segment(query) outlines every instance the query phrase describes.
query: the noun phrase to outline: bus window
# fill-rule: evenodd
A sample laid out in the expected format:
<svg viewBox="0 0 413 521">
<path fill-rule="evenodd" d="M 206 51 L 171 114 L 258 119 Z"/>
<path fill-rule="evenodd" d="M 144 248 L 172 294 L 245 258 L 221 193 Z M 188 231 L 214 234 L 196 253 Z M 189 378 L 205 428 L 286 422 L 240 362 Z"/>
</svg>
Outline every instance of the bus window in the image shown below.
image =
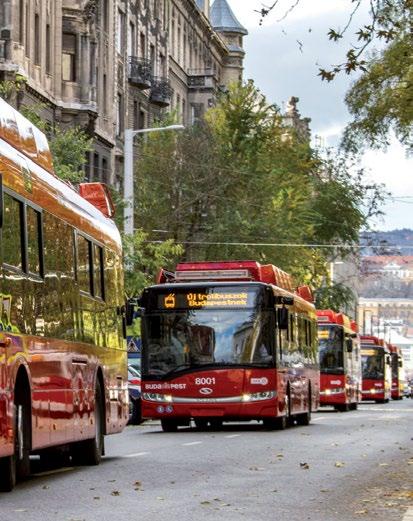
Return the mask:
<svg viewBox="0 0 413 521">
<path fill-rule="evenodd" d="M 77 233 L 77 278 L 79 285 L 80 290 L 86 293 L 90 294 L 92 293 L 91 274 L 91 242 L 81 235 Z"/>
<path fill-rule="evenodd" d="M 41 276 L 42 275 L 41 262 L 41 213 L 26 205 L 27 238 L 27 271 L 33 274 Z"/>
<path fill-rule="evenodd" d="M 18 268 L 21 270 L 23 269 L 22 260 L 22 203 L 5 193 L 3 198 L 4 204 L 2 237 L 3 249 L 3 262 L 8 265 Z"/>
<path fill-rule="evenodd" d="M 94 296 L 99 298 L 104 299 L 103 274 L 103 248 L 95 244 L 93 245 L 94 251 Z"/>
</svg>

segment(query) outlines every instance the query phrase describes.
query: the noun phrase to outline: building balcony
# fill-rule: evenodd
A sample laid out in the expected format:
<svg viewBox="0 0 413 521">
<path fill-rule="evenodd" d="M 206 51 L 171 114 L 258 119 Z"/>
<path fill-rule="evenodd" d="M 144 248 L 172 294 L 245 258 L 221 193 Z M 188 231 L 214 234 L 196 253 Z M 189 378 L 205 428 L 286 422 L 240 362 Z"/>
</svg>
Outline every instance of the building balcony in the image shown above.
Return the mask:
<svg viewBox="0 0 413 521">
<path fill-rule="evenodd" d="M 188 70 L 188 85 L 189 89 L 194 90 L 214 90 L 217 84 L 217 80 L 214 71 L 210 68 L 205 69 L 192 69 Z"/>
<path fill-rule="evenodd" d="M 130 83 L 135 86 L 143 90 L 150 88 L 152 84 L 151 65 L 150 60 L 130 56 L 128 60 L 128 78 Z"/>
<path fill-rule="evenodd" d="M 170 105 L 173 91 L 170 84 L 169 80 L 165 78 L 153 77 L 150 95 L 150 102 L 161 107 L 166 107 Z"/>
</svg>

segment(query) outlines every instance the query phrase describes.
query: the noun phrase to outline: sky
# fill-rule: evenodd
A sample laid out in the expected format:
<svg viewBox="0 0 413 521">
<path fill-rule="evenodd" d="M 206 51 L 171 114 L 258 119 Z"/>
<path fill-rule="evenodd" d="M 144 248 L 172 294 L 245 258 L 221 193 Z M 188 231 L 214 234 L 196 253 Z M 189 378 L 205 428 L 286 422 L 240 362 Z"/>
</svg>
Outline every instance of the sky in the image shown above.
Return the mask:
<svg viewBox="0 0 413 521">
<path fill-rule="evenodd" d="M 328 68 L 332 64 L 342 62 L 352 33 L 369 20 L 367 11 L 359 11 L 349 29 L 349 36 L 337 44 L 330 42 L 326 35 L 330 27 L 343 28 L 348 20 L 351 0 L 303 0 L 282 20 L 288 9 L 297 0 L 279 0 L 276 10 L 270 13 L 260 26 L 260 14 L 253 11 L 260 9 L 263 4 L 258 0 L 227 0 L 238 19 L 248 29 L 249 34 L 244 40 L 246 53 L 244 77 L 253 79 L 268 101 L 283 108 L 291 96 L 300 97 L 298 108 L 303 117 L 310 117 L 313 137 L 320 136 L 319 142 L 326 147 L 335 145 L 339 142 L 341 133 L 350 117 L 344 102 L 344 96 L 355 77 L 340 75 L 333 83 L 322 82 L 317 75 L 319 67 Z M 404 151 L 395 138 L 386 153 L 370 150 L 365 153 L 361 161 L 368 172 L 369 179 L 382 183 L 395 198 L 405 197 L 396 201 L 388 199 L 384 209 L 384 218 L 371 224 L 377 229 L 388 230 L 399 228 L 413 228 L 413 158 L 407 159 Z M 267 0 L 266 5 L 271 4 L 273 0 Z"/>
</svg>

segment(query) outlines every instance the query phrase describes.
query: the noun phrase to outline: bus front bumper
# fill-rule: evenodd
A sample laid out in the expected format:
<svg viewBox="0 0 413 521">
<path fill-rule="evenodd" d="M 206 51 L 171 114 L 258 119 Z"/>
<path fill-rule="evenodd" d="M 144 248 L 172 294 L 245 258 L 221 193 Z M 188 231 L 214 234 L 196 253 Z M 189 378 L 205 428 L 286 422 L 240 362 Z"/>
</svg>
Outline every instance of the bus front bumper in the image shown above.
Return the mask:
<svg viewBox="0 0 413 521">
<path fill-rule="evenodd" d="M 238 397 L 200 399 L 196 398 L 190 398 L 168 397 L 168 401 L 160 401 L 149 400 L 143 397 L 142 402 L 142 414 L 144 418 L 156 419 L 173 418 L 189 419 L 192 418 L 219 418 L 229 420 L 247 420 L 274 417 L 278 415 L 278 400 L 275 392 L 270 392 L 264 398 L 264 392 L 256 394 L 263 394 L 260 398 L 254 395 L 245 395 Z"/>
</svg>

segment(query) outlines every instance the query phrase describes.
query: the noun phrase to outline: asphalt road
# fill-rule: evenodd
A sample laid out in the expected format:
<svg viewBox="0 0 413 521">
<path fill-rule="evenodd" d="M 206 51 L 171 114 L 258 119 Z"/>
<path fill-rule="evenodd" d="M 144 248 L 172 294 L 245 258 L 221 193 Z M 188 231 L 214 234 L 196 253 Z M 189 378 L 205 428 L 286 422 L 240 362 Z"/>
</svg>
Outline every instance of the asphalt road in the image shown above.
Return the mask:
<svg viewBox="0 0 413 521">
<path fill-rule="evenodd" d="M 312 424 L 307 427 L 294 427 L 282 432 L 264 430 L 259 424 L 228 424 L 219 432 L 200 432 L 192 428 L 183 428 L 177 433 L 162 433 L 159 423 L 150 423 L 135 427 L 128 427 L 124 433 L 106 438 L 106 456 L 101 466 L 92 468 L 61 468 L 41 473 L 42 468 L 27 481 L 18 485 L 14 492 L 0 495 L 0 521 L 48 521 L 181 520 L 204 520 L 351 521 L 356 520 L 401 521 L 413 504 L 413 399 L 382 405 L 362 404 L 357 412 L 337 413 L 326 409 L 314 415 Z"/>
</svg>

